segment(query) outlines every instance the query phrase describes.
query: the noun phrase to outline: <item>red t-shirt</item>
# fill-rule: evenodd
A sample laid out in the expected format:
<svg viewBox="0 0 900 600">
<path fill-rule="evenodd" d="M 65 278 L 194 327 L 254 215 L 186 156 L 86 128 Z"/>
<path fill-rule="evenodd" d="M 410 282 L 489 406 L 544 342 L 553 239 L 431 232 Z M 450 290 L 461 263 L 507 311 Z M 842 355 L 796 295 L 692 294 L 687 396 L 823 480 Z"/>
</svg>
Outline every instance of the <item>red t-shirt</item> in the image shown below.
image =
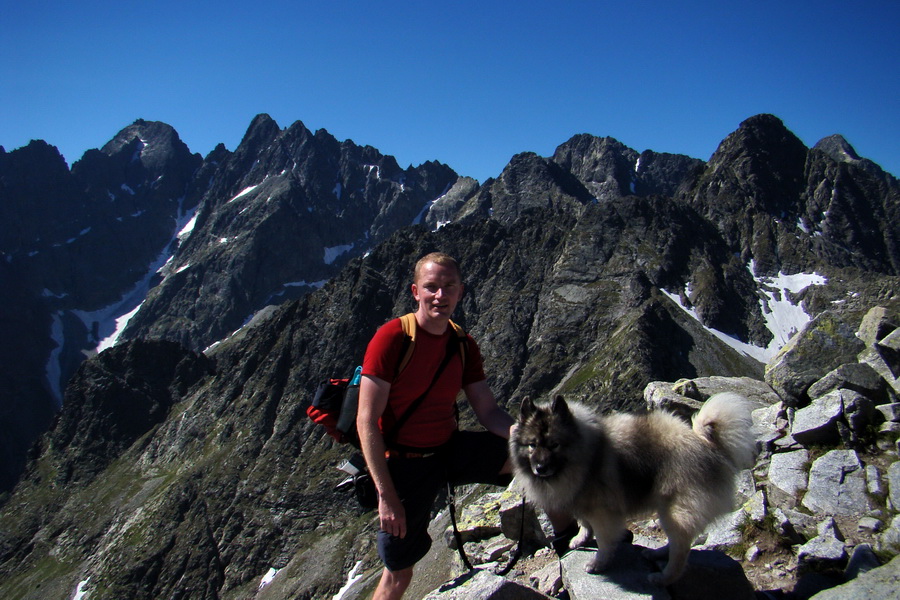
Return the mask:
<svg viewBox="0 0 900 600">
<path fill-rule="evenodd" d="M 444 335 L 436 336 L 417 326 L 415 350 L 409 362 L 399 376 L 395 376 L 405 336 L 400 319 L 393 319 L 380 328 L 369 343 L 363 361 L 363 375 L 376 377 L 391 384 L 388 403 L 380 423 L 382 432 L 391 432 L 395 422 L 428 387 L 446 354 L 450 335 L 456 336 L 449 325 Z M 485 379 L 481 354 L 472 337 L 467 335 L 466 364 L 462 365 L 457 341 L 455 354 L 423 401 L 402 426 L 394 441 L 395 445 L 423 449 L 436 447 L 448 441 L 456 426 L 455 401 L 462 387 Z"/>
</svg>

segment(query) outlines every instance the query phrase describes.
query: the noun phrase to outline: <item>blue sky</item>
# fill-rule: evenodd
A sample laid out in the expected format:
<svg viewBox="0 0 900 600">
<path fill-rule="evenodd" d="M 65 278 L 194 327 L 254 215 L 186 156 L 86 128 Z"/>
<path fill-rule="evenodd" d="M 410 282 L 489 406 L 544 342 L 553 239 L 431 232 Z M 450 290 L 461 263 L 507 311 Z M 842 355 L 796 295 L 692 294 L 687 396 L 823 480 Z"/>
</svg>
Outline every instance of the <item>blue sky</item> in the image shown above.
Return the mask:
<svg viewBox="0 0 900 600">
<path fill-rule="evenodd" d="M 40 138 L 58 147 L 70 165 L 88 149 L 100 147 L 138 117 L 172 124 L 191 150 L 206 155 L 219 141 L 234 151 L 255 114 L 268 113 L 284 128 L 297 121 L 395 156 L 402 167 L 435 159 L 481 181 L 498 175 L 514 154 L 529 150 L 546 157 L 575 133 L 612 136 L 633 149 L 686 154 L 706 160 L 743 119 L 764 112 L 776 114 L 808 147 L 830 134 L 842 133 L 859 153 L 900 177 L 900 4 L 895 0 L 848 2 L 664 2 L 544 1 L 351 2 L 346 0 L 232 2 L 67 0 L 0 0 L 0 144 L 8 151 Z"/>
</svg>

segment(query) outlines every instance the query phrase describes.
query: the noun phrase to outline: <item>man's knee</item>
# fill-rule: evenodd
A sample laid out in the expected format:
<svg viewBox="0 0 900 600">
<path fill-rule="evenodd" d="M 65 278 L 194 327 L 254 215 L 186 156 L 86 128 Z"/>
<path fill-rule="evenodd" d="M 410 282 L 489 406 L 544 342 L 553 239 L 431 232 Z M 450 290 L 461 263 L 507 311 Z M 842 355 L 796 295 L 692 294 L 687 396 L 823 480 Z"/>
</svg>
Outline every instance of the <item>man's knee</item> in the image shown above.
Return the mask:
<svg viewBox="0 0 900 600">
<path fill-rule="evenodd" d="M 408 567 L 410 568 L 394 571 L 384 568 L 382 577 L 378 587 L 373 597 L 373 600 L 399 600 L 409 586 L 411 582 L 413 574 L 413 567 Z"/>
</svg>

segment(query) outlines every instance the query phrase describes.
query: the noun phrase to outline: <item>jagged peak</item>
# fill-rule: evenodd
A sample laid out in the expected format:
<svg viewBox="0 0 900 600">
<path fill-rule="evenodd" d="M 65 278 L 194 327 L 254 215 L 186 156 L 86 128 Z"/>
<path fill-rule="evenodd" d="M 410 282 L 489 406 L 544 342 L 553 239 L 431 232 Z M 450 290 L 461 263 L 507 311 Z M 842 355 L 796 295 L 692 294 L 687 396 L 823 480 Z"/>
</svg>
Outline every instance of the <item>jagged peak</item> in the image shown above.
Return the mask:
<svg viewBox="0 0 900 600">
<path fill-rule="evenodd" d="M 711 165 L 727 162 L 740 155 L 758 155 L 764 149 L 769 156 L 780 157 L 779 161 L 786 167 L 785 160 L 793 165 L 790 168 L 796 168 L 798 161 L 802 163 L 808 150 L 801 140 L 787 128 L 781 119 L 771 114 L 763 113 L 751 117 L 740 123 L 739 127 L 723 140 L 709 161 Z"/>
<path fill-rule="evenodd" d="M 150 145 L 157 144 L 168 146 L 183 144 L 178 134 L 174 128 L 166 123 L 158 121 L 149 121 L 142 119 L 137 119 L 133 123 L 119 131 L 109 142 L 99 150 L 109 156 L 119 153 L 125 148 L 138 144 Z"/>
<path fill-rule="evenodd" d="M 266 113 L 260 113 L 251 122 L 238 148 L 245 147 L 253 147 L 264 141 L 272 139 L 281 133 L 280 125 Z"/>
<path fill-rule="evenodd" d="M 815 144 L 814 149 L 822 151 L 838 162 L 858 162 L 861 158 L 849 142 L 841 134 L 834 134 L 824 138 Z"/>
</svg>

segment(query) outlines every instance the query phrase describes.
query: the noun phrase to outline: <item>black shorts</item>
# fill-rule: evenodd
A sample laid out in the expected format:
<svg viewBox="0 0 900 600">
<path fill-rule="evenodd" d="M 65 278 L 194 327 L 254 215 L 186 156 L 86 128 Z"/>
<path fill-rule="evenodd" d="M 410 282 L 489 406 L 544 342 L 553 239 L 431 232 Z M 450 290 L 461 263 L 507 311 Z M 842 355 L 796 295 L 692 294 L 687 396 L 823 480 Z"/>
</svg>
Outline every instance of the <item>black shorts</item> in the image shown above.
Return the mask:
<svg viewBox="0 0 900 600">
<path fill-rule="evenodd" d="M 449 442 L 438 450 L 434 455 L 422 458 L 392 458 L 387 461 L 394 485 L 405 509 L 408 531 L 403 539 L 379 530 L 377 537 L 378 553 L 386 567 L 393 572 L 411 567 L 427 554 L 433 541 L 427 531 L 435 501 L 439 493 L 449 482 L 454 485 L 485 483 L 504 486 L 509 484 L 512 476 L 499 474 L 508 456 L 506 440 L 489 432 L 456 432 Z"/>
</svg>

